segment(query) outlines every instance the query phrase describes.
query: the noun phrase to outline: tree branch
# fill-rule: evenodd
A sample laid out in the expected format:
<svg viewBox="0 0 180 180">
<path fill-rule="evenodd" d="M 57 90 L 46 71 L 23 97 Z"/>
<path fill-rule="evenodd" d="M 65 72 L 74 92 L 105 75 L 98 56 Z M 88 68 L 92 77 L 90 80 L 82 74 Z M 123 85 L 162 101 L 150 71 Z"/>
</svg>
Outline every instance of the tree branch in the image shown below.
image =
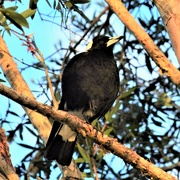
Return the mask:
<svg viewBox="0 0 180 180">
<path fill-rule="evenodd" d="M 17 174 L 16 175 L 15 170 L 11 162 L 9 151 L 9 148 L 6 136 L 4 131 L 1 127 L 0 129 L 0 179 L 7 180 L 19 180 L 19 178 Z"/>
<path fill-rule="evenodd" d="M 76 130 L 79 133 L 84 137 L 88 137 L 95 142 L 100 145 L 109 150 L 114 154 L 123 159 L 128 163 L 132 165 L 134 168 L 138 169 L 147 176 L 151 177 L 158 180 L 175 180 L 176 178 L 167 173 L 161 169 L 157 167 L 150 162 L 147 161 L 143 158 L 130 149 L 117 142 L 117 139 L 111 138 L 103 134 L 95 129 L 84 121 L 63 111 L 57 110 L 50 106 L 41 104 L 35 100 L 21 94 L 21 93 L 14 91 L 14 90 L 7 87 L 2 84 L 0 84 L 0 94 L 1 94 L 11 99 L 20 104 L 40 113 L 41 113 L 45 116 L 62 123 L 68 124 L 68 125 L 72 130 Z"/>
<path fill-rule="evenodd" d="M 180 35 L 180 4 L 178 1 L 170 0 L 151 0 L 154 2 L 158 9 L 160 13 L 167 31 L 170 37 L 172 44 L 179 62 L 180 64 L 180 50 L 179 52 L 180 43 L 179 39 Z"/>
<path fill-rule="evenodd" d="M 147 33 L 146 33 L 140 25 L 135 21 L 134 17 L 130 14 L 121 1 L 117 0 L 106 0 L 110 7 L 116 14 L 119 18 L 124 24 L 134 35 L 142 45 L 149 55 L 155 62 L 160 69 L 162 73 L 163 73 L 169 77 L 176 85 L 180 86 L 180 73 L 179 71 L 169 60 L 154 43 Z"/>
</svg>

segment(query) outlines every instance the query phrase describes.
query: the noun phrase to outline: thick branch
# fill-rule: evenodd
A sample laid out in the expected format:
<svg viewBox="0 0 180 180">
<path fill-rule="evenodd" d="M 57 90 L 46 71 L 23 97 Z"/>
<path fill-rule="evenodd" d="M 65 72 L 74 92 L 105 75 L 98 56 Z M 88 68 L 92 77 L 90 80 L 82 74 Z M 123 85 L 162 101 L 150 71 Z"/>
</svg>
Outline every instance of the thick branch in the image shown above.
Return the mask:
<svg viewBox="0 0 180 180">
<path fill-rule="evenodd" d="M 180 73 L 176 67 L 171 64 L 171 63 L 168 59 L 160 50 L 154 43 L 147 33 L 146 33 L 140 25 L 135 21 L 134 17 L 130 14 L 121 1 L 117 0 L 106 0 L 110 7 L 116 14 L 119 18 L 125 25 L 134 35 L 142 45 L 149 55 L 152 58 L 162 71 L 162 73 L 166 74 L 176 85 L 180 86 Z"/>
<path fill-rule="evenodd" d="M 147 161 L 134 152 L 130 149 L 117 142 L 117 140 L 112 138 L 110 138 L 95 129 L 90 125 L 76 117 L 69 114 L 67 112 L 56 110 L 50 106 L 44 105 L 36 101 L 35 100 L 23 95 L 22 94 L 11 89 L 1 84 L 0 85 L 0 94 L 1 94 L 11 99 L 20 104 L 38 112 L 43 114 L 45 116 L 49 117 L 54 120 L 67 124 L 73 130 L 75 130 L 85 137 L 88 137 L 98 144 L 111 151 L 111 152 L 119 157 L 123 158 L 126 162 L 131 164 L 134 167 L 138 169 L 146 175 L 155 178 L 153 179 L 164 180 L 175 180 L 176 178 L 165 172 L 151 163 Z"/>
<path fill-rule="evenodd" d="M 179 52 L 180 43 L 179 39 L 180 35 L 180 5 L 179 1 L 169 0 L 151 0 L 154 2 L 158 9 L 160 13 L 163 20 L 165 26 L 167 30 L 169 35 L 174 49 L 179 62 L 180 64 L 180 50 Z"/>
</svg>

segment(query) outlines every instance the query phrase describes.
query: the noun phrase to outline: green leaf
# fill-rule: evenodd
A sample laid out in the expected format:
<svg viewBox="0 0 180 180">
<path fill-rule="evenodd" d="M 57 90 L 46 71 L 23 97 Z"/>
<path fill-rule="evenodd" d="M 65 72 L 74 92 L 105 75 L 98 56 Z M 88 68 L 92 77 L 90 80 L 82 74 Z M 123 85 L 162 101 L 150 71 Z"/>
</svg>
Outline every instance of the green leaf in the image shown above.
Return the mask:
<svg viewBox="0 0 180 180">
<path fill-rule="evenodd" d="M 25 18 L 26 18 L 30 17 L 34 15 L 36 11 L 34 8 L 34 10 L 30 9 L 28 9 L 21 13 L 21 15 Z"/>
<path fill-rule="evenodd" d="M 2 27 L 4 27 L 4 28 L 9 34 L 10 35 L 11 35 L 10 31 L 10 27 L 8 26 L 6 17 L 3 15 L 4 14 L 0 12 L 0 22 Z"/>
<path fill-rule="evenodd" d="M 56 9 L 56 1 L 54 1 L 53 5 L 53 9 Z"/>
<path fill-rule="evenodd" d="M 115 106 L 111 108 L 111 110 L 107 112 L 105 116 L 106 120 L 106 122 L 112 122 L 113 120 L 112 116 L 118 112 L 121 102 L 120 101 L 116 101 L 116 102 Z"/>
<path fill-rule="evenodd" d="M 89 3 L 91 1 L 89 0 L 72 0 L 70 1 L 74 4 L 82 4 Z"/>
<path fill-rule="evenodd" d="M 0 82 L 7 82 L 2 79 L 0 79 Z"/>
<path fill-rule="evenodd" d="M 73 4 L 69 1 L 68 1 L 65 3 L 67 8 L 70 9 L 72 8 Z"/>
<path fill-rule="evenodd" d="M 96 161 L 102 160 L 102 159 L 104 155 L 104 151 L 100 150 L 102 151 L 98 151 L 96 158 Z"/>
<path fill-rule="evenodd" d="M 29 28 L 29 26 L 27 20 L 20 14 L 15 12 L 15 11 L 8 9 L 1 8 L 0 10 L 6 18 L 18 28 L 22 30 L 22 29 L 21 25 L 22 26 Z"/>
<path fill-rule="evenodd" d="M 108 128 L 107 130 L 105 130 L 103 134 L 105 135 L 109 135 L 113 130 L 113 127 Z"/>
<path fill-rule="evenodd" d="M 37 135 L 32 129 L 27 126 L 25 126 L 30 133 L 36 137 L 37 137 Z"/>
<path fill-rule="evenodd" d="M 162 123 L 158 121 L 153 118 L 152 119 L 153 122 L 156 126 L 161 127 L 162 127 Z"/>
<path fill-rule="evenodd" d="M 27 145 L 28 144 L 16 143 L 19 145 L 25 148 L 34 150 L 38 150 L 40 149 L 33 146 Z"/>
<path fill-rule="evenodd" d="M 78 158 L 74 161 L 77 163 L 84 163 L 85 162 L 84 158 Z"/>
<path fill-rule="evenodd" d="M 50 8 L 52 7 L 49 1 L 47 0 L 46 1 Z"/>
<path fill-rule="evenodd" d="M 130 94 L 131 96 L 131 93 L 135 91 L 137 88 L 137 86 L 135 86 L 129 89 L 127 90 L 129 91 L 127 91 L 121 95 L 121 99 L 128 97 Z"/>
<path fill-rule="evenodd" d="M 31 15 L 31 19 L 33 19 L 34 18 L 37 7 L 38 0 L 30 0 L 29 5 L 29 9 L 35 12 Z"/>
<path fill-rule="evenodd" d="M 98 119 L 96 119 L 92 121 L 91 124 L 93 126 L 94 126 L 98 123 Z"/>
<path fill-rule="evenodd" d="M 18 7 L 19 6 L 12 6 L 7 8 L 5 8 L 13 11 L 16 11 Z"/>
<path fill-rule="evenodd" d="M 80 143 L 77 143 L 77 147 L 81 155 L 85 161 L 86 162 L 90 162 L 90 159 L 87 153 L 79 144 Z"/>
<path fill-rule="evenodd" d="M 30 0 L 29 4 L 29 8 L 35 10 L 33 9 L 37 9 L 37 6 L 38 0 Z"/>
<path fill-rule="evenodd" d="M 9 110 L 8 113 L 9 113 L 15 116 L 19 117 L 19 115 L 15 112 Z"/>
<path fill-rule="evenodd" d="M 146 65 L 150 73 L 152 74 L 153 70 L 151 63 L 150 58 L 146 53 L 145 55 L 145 59 Z"/>
</svg>

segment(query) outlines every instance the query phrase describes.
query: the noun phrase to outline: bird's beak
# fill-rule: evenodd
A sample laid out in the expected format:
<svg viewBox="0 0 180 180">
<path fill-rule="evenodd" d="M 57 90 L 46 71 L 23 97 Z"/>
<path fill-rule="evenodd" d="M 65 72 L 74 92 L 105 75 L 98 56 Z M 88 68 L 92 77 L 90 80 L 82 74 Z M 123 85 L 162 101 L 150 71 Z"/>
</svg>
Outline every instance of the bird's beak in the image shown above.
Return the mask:
<svg viewBox="0 0 180 180">
<path fill-rule="evenodd" d="M 93 41 L 91 40 L 86 47 L 86 51 L 89 51 L 87 50 L 91 49 L 92 45 L 93 45 Z"/>
<path fill-rule="evenodd" d="M 123 38 L 125 37 L 122 36 L 117 36 L 109 38 L 109 41 L 107 43 L 107 47 L 109 47 L 109 46 L 113 45 L 119 41 Z"/>
</svg>

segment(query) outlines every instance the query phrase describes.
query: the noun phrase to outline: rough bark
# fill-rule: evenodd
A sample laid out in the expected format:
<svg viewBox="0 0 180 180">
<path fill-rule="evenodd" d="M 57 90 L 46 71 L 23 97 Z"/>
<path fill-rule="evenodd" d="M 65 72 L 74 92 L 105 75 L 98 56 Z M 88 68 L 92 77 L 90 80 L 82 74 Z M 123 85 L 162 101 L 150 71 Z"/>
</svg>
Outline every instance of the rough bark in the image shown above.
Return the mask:
<svg viewBox="0 0 180 180">
<path fill-rule="evenodd" d="M 1 84 L 0 85 L 0 94 L 1 94 L 11 99 L 20 104 L 38 112 L 43 114 L 45 116 L 49 117 L 53 120 L 54 120 L 67 124 L 71 129 L 76 131 L 79 133 L 84 137 L 88 137 L 95 142 L 108 150 L 109 150 L 114 154 L 121 158 L 125 161 L 130 164 L 135 168 L 140 170 L 141 173 L 154 179 L 155 180 L 176 180 L 176 178 L 167 173 L 146 160 L 130 149 L 121 144 L 115 139 L 111 138 L 106 135 L 104 135 L 100 132 L 95 129 L 84 121 L 63 111 L 57 110 L 50 106 L 42 104 L 36 101 L 35 100 L 23 95 L 22 94 L 11 89 Z"/>
<path fill-rule="evenodd" d="M 19 180 L 19 178 L 17 174 L 16 173 L 11 161 L 10 157 L 9 148 L 6 136 L 4 131 L 1 127 L 0 130 L 0 179 L 7 180 Z"/>
</svg>

